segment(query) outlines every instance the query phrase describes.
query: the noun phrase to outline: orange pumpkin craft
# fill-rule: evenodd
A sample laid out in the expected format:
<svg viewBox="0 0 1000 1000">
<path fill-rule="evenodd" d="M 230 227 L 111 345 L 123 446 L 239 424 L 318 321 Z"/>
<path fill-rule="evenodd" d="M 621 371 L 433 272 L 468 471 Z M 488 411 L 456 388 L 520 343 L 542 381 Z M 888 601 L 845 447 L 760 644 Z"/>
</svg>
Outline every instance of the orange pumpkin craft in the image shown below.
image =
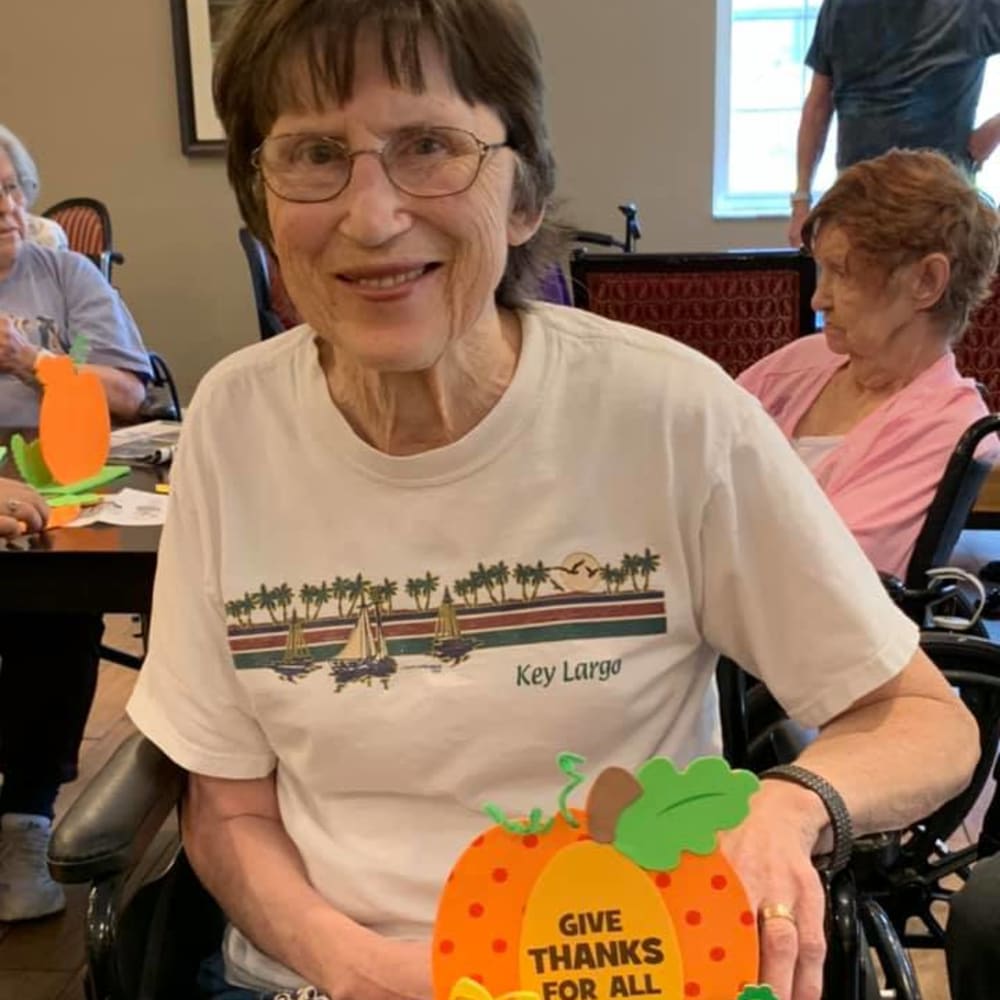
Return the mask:
<svg viewBox="0 0 1000 1000">
<path fill-rule="evenodd" d="M 755 984 L 758 973 L 758 928 L 741 882 L 717 847 L 717 832 L 737 826 L 747 814 L 749 798 L 759 784 L 750 772 L 731 770 L 722 758 L 702 757 L 680 772 L 665 757 L 648 760 L 634 775 L 620 768 L 606 768 L 591 785 L 585 812 L 567 807 L 568 795 L 585 779 L 576 769 L 584 760 L 574 754 L 561 754 L 558 765 L 569 779 L 559 798 L 558 814 L 545 821 L 537 808 L 525 820 L 510 820 L 494 805 L 485 809 L 497 823 L 467 846 L 448 878 L 439 903 L 432 948 L 435 1000 L 611 1000 L 628 997 L 656 997 L 660 1000 L 775 1000 L 769 987 Z"/>
<path fill-rule="evenodd" d="M 39 438 L 42 457 L 53 479 L 63 485 L 85 480 L 101 471 L 107 458 L 110 445 L 110 415 L 103 384 L 94 372 L 77 370 L 73 357 L 65 355 L 41 354 L 36 362 L 35 372 L 43 388 L 39 419 Z"/>
</svg>

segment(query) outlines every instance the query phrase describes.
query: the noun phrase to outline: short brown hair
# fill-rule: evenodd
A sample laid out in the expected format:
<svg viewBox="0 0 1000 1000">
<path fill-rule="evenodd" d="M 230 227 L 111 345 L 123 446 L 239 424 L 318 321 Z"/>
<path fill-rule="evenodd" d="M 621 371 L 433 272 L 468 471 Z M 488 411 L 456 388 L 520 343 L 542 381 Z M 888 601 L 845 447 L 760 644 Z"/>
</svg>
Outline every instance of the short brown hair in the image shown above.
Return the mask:
<svg viewBox="0 0 1000 1000">
<path fill-rule="evenodd" d="M 946 326 L 953 341 L 961 336 L 975 307 L 988 297 L 1000 257 L 1000 215 L 984 195 L 978 191 L 966 173 L 943 155 L 934 151 L 893 149 L 879 157 L 856 163 L 844 170 L 803 223 L 803 241 L 810 250 L 823 225 L 835 225 L 845 232 L 853 255 L 857 254 L 868 271 L 887 278 L 899 267 L 934 253 L 944 253 L 951 265 L 949 285 L 933 310 Z"/>
<path fill-rule="evenodd" d="M 244 219 L 255 236 L 272 246 L 262 188 L 250 158 L 283 110 L 310 102 L 318 106 L 328 94 L 341 103 L 350 99 L 354 82 L 356 45 L 361 29 L 372 29 L 378 39 L 385 73 L 392 83 L 419 93 L 425 87 L 418 42 L 426 34 L 440 47 L 458 94 L 467 102 L 487 105 L 500 116 L 518 161 L 515 177 L 514 208 L 531 217 L 551 206 L 556 171 L 544 115 L 544 91 L 538 42 L 526 15 L 516 0 L 245 0 L 233 16 L 217 56 L 213 81 L 216 109 L 227 136 L 227 168 Z M 527 244 L 510 248 L 505 271 L 495 296 L 498 304 L 510 308 L 521 306 L 536 292 L 540 279 L 563 250 L 565 229 L 548 217 Z M 297 70 L 304 62 L 306 93 Z"/>
</svg>

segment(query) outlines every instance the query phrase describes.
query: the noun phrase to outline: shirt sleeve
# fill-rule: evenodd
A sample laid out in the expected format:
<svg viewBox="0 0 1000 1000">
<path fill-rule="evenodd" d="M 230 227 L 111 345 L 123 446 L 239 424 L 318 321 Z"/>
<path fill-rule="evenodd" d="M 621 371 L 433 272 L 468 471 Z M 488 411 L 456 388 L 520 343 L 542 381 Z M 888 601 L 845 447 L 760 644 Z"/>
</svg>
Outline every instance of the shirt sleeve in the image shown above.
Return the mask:
<svg viewBox="0 0 1000 1000">
<path fill-rule="evenodd" d="M 177 763 L 189 771 L 216 777 L 246 779 L 267 776 L 275 767 L 276 759 L 253 710 L 250 696 L 238 679 L 230 651 L 219 577 L 219 540 L 221 536 L 221 488 L 211 460 L 212 448 L 208 432 L 213 421 L 226 418 L 220 415 L 209 416 L 198 393 L 186 418 L 171 480 L 169 510 L 159 549 L 149 650 L 127 710 L 137 727 Z"/>
<path fill-rule="evenodd" d="M 91 261 L 79 254 L 69 251 L 59 253 L 57 260 L 61 273 L 67 313 L 64 335 L 68 340 L 64 346 L 68 350 L 77 334 L 86 336 L 89 343 L 88 363 L 102 365 L 130 372 L 147 381 L 152 375 L 147 352 L 135 323 L 119 294 L 104 278 Z"/>
<path fill-rule="evenodd" d="M 815 72 L 825 76 L 833 76 L 833 69 L 831 55 L 829 49 L 829 40 L 830 0 L 824 0 L 819 12 L 812 40 L 804 60 L 805 64 Z"/>
<path fill-rule="evenodd" d="M 738 403 L 731 431 L 716 445 L 717 471 L 703 515 L 700 535 L 702 632 L 709 643 L 763 681 L 792 717 L 807 725 L 821 725 L 900 672 L 915 654 L 918 628 L 893 605 L 872 566 L 811 475 L 757 402 L 745 396 Z"/>
</svg>

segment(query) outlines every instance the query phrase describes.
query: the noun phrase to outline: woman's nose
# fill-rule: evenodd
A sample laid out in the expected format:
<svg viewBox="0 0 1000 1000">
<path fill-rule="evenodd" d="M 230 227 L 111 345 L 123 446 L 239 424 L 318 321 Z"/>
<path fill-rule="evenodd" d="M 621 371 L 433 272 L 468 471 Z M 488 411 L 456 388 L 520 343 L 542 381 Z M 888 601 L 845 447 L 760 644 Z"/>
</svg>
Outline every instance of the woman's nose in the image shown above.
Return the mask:
<svg viewBox="0 0 1000 1000">
<path fill-rule="evenodd" d="M 339 228 L 345 236 L 364 246 L 379 246 L 407 230 L 413 221 L 405 205 L 405 196 L 391 182 L 378 155 L 365 153 L 355 157 L 349 183 L 339 197 L 344 211 Z"/>
</svg>

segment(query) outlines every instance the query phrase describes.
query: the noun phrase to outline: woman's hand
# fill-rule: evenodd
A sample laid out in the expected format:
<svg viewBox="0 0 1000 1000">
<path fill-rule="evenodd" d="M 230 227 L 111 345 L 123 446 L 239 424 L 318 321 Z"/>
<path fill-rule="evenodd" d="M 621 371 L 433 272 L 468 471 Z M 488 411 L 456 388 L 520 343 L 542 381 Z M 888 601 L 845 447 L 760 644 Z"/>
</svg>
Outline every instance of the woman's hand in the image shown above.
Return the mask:
<svg viewBox="0 0 1000 1000">
<path fill-rule="evenodd" d="M 428 941 L 407 941 L 390 939 L 371 933 L 362 948 L 354 953 L 353 969 L 345 975 L 343 968 L 333 971 L 330 985 L 323 992 L 332 1000 L 431 1000 L 432 994 L 430 946 Z"/>
<path fill-rule="evenodd" d="M 23 381 L 30 381 L 34 375 L 34 365 L 39 349 L 31 344 L 11 317 L 0 312 L 0 372 L 12 374 Z"/>
<path fill-rule="evenodd" d="M 0 478 L 0 538 L 11 538 L 22 534 L 42 531 L 49 516 L 49 508 L 41 496 L 26 484 L 13 480 Z"/>
<path fill-rule="evenodd" d="M 743 881 L 752 909 L 758 914 L 761 952 L 760 982 L 772 986 L 780 1000 L 820 1000 L 826 946 L 824 928 L 825 902 L 823 888 L 811 858 L 827 821 L 824 805 L 812 792 L 787 783 L 764 781 L 759 792 L 751 798 L 751 813 L 739 828 L 720 836 L 721 848 Z M 789 916 L 766 915 L 769 910 L 776 910 Z"/>
</svg>

